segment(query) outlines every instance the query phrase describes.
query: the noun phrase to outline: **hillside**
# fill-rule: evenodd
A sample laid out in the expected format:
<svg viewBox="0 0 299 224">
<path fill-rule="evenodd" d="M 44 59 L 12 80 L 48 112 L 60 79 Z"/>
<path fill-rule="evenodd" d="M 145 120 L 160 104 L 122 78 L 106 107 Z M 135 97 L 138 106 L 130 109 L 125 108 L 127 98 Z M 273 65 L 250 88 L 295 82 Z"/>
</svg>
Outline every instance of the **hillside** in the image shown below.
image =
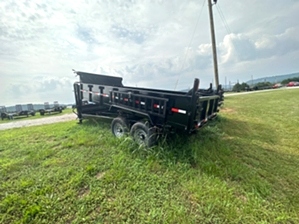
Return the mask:
<svg viewBox="0 0 299 224">
<path fill-rule="evenodd" d="M 282 75 L 272 76 L 266 77 L 250 80 L 246 82 L 249 85 L 256 84 L 260 82 L 266 82 L 275 83 L 280 82 L 286 79 L 297 77 L 299 77 L 299 72 L 295 73 L 294 73 Z"/>
</svg>

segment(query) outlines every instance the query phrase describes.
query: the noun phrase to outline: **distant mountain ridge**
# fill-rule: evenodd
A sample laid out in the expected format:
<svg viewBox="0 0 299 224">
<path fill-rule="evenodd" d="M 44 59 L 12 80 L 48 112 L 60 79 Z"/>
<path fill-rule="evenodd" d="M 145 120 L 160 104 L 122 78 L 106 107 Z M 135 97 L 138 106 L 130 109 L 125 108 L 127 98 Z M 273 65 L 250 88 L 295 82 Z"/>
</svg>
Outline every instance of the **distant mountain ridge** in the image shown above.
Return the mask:
<svg viewBox="0 0 299 224">
<path fill-rule="evenodd" d="M 282 75 L 273 76 L 269 77 L 265 77 L 256 79 L 250 80 L 246 82 L 248 85 L 252 85 L 256 84 L 260 82 L 264 82 L 277 83 L 282 81 L 286 79 L 292 78 L 299 77 L 299 72 L 295 73 L 294 73 Z"/>
</svg>

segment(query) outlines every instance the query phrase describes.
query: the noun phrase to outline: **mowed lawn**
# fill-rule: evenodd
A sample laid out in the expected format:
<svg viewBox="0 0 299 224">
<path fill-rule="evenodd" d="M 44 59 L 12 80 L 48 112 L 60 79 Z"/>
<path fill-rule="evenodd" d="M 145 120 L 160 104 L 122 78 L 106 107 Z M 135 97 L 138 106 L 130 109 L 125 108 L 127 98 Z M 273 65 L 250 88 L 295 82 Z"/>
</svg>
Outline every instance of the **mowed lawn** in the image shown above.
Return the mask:
<svg viewBox="0 0 299 224">
<path fill-rule="evenodd" d="M 158 146 L 150 150 L 139 147 L 128 138 L 119 140 L 112 136 L 109 122 L 92 120 L 86 121 L 80 126 L 75 121 L 43 126 L 0 131 L 0 223 L 218 223 L 299 223 L 299 89 L 293 89 L 226 97 L 224 106 L 218 118 L 196 134 L 191 136 L 170 136 L 161 140 Z"/>
</svg>

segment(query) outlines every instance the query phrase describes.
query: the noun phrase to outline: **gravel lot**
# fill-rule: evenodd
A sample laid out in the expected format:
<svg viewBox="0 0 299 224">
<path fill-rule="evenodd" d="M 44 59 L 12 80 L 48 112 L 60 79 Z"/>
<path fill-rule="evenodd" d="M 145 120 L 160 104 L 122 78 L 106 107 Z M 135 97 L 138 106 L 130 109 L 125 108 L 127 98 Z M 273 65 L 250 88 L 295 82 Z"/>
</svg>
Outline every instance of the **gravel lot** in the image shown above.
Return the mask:
<svg viewBox="0 0 299 224">
<path fill-rule="evenodd" d="M 38 119 L 28 120 L 14 121 L 7 123 L 0 124 L 0 130 L 4 130 L 8 129 L 25 127 L 32 126 L 47 124 L 55 123 L 60 122 L 74 120 L 75 122 L 76 116 L 76 115 L 72 113 L 70 114 L 64 114 L 66 115 L 47 117 Z"/>
</svg>

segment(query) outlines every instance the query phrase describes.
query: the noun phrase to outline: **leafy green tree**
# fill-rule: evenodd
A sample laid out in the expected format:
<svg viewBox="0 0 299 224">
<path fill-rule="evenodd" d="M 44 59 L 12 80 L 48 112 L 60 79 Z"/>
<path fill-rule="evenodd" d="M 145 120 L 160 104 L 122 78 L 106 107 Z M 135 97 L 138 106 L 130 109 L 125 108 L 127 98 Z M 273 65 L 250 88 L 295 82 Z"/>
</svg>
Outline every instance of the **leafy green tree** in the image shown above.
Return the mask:
<svg viewBox="0 0 299 224">
<path fill-rule="evenodd" d="M 238 83 L 233 86 L 233 90 L 231 91 L 237 92 L 244 91 L 249 89 L 249 85 L 248 84 L 243 82 L 244 83 L 240 84 Z"/>
<path fill-rule="evenodd" d="M 282 81 L 281 84 L 284 84 L 282 85 L 288 84 L 288 83 L 293 81 L 298 82 L 299 82 L 299 77 L 294 77 L 296 78 L 289 78 Z"/>
<path fill-rule="evenodd" d="M 240 92 L 241 86 L 239 83 L 236 83 L 233 87 L 232 91 L 235 92 Z"/>
<path fill-rule="evenodd" d="M 256 86 L 259 88 L 262 87 L 262 88 L 265 87 L 271 87 L 274 85 L 272 83 L 268 82 L 260 82 L 255 85 Z"/>
<path fill-rule="evenodd" d="M 266 82 L 260 82 L 256 84 L 255 84 L 253 88 L 251 89 L 256 90 L 260 90 L 272 88 L 273 84 L 274 83 Z"/>
</svg>

